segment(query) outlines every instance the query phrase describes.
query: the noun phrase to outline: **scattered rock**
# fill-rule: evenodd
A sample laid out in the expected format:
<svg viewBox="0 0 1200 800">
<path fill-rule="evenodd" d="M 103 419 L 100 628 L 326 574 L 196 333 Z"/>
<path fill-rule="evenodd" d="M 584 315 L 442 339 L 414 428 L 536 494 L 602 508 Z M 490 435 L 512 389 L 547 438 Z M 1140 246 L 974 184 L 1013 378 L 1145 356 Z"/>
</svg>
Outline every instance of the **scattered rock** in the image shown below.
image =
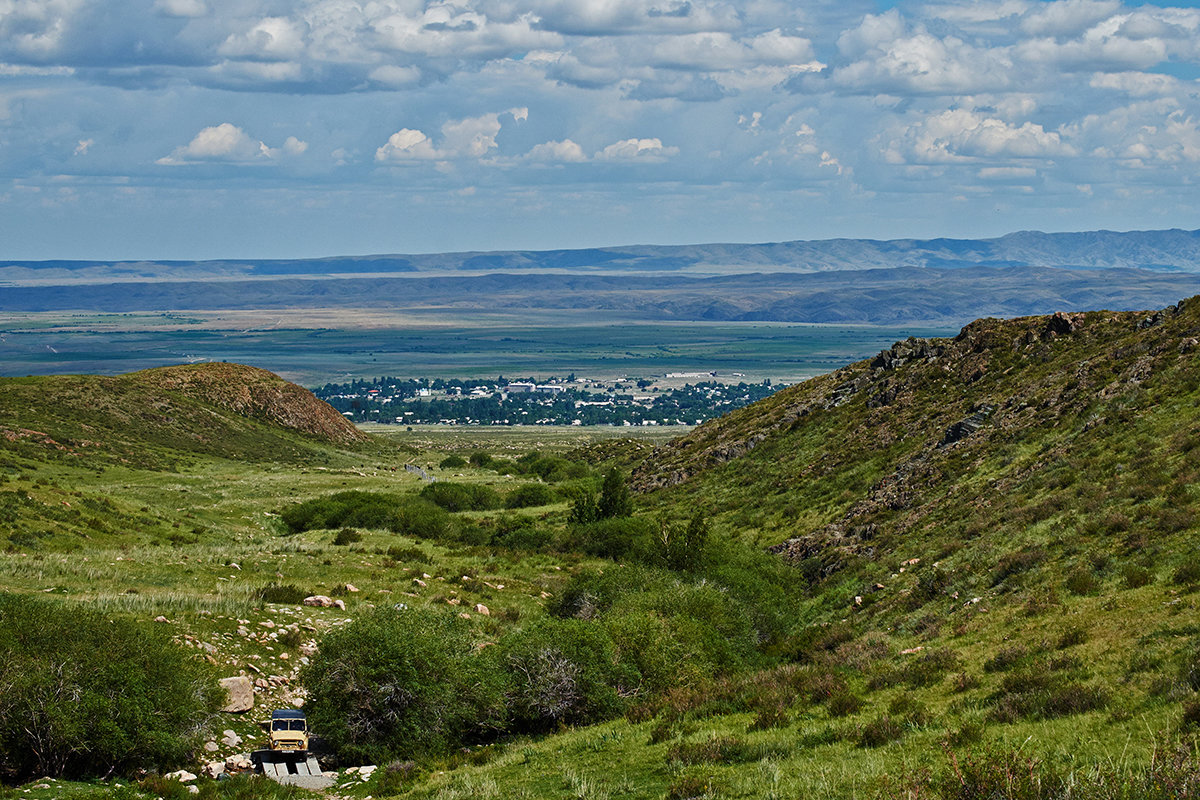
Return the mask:
<svg viewBox="0 0 1200 800">
<path fill-rule="evenodd" d="M 219 748 L 218 744 L 214 741 L 209 741 L 204 744 L 204 750 L 208 752 L 216 752 Z"/>
<path fill-rule="evenodd" d="M 302 656 L 303 657 L 310 657 L 315 655 L 319 650 L 318 645 L 312 642 L 300 644 L 298 649 Z"/>
<path fill-rule="evenodd" d="M 458 615 L 460 618 L 469 620 L 471 617 L 469 613 L 463 612 Z"/>
<path fill-rule="evenodd" d="M 419 578 L 414 578 L 412 582 L 414 585 L 423 588 L 427 588 L 427 583 L 423 580 Z"/>
<path fill-rule="evenodd" d="M 197 780 L 197 775 L 182 769 L 174 772 L 166 773 L 163 777 L 185 783 Z"/>
<path fill-rule="evenodd" d="M 486 605 L 480 604 L 476 604 L 474 607 L 474 612 L 486 616 L 490 616 L 490 611 Z"/>
<path fill-rule="evenodd" d="M 225 772 L 225 763 L 221 761 L 214 761 L 206 764 L 201 770 L 201 774 L 209 778 L 216 778 Z"/>
<path fill-rule="evenodd" d="M 161 615 L 156 617 L 152 620 L 156 623 L 169 623 L 170 621 L 164 616 Z"/>
<path fill-rule="evenodd" d="M 349 583 L 345 583 L 345 591 L 352 593 L 356 593 L 360 591 L 357 587 Z"/>
<path fill-rule="evenodd" d="M 322 607 L 333 607 L 335 603 L 333 599 L 327 596 L 321 595 L 314 595 L 304 598 L 303 603 L 305 606 Z"/>
<path fill-rule="evenodd" d="M 460 605 L 461 601 L 458 597 L 447 598 L 447 604 L 454 606 Z"/>
<path fill-rule="evenodd" d="M 250 679 L 245 676 L 235 676 L 221 679 L 218 683 L 228 692 L 228 701 L 221 711 L 227 712 L 243 712 L 252 709 L 254 704 L 254 688 Z"/>
<path fill-rule="evenodd" d="M 222 744 L 230 748 L 236 747 L 242 743 L 242 738 L 234 731 L 230 729 L 223 730 L 222 739 Z"/>
<path fill-rule="evenodd" d="M 335 599 L 332 606 L 338 609 L 344 611 L 346 610 L 346 605 L 344 601 L 340 599 Z"/>
</svg>

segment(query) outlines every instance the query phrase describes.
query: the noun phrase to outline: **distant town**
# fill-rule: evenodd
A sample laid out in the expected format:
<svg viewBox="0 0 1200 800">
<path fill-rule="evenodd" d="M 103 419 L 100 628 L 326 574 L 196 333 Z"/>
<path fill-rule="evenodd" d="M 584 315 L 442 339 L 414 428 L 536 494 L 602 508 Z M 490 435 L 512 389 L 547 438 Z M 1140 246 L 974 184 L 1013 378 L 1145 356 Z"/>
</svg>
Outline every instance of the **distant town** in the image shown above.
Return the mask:
<svg viewBox="0 0 1200 800">
<path fill-rule="evenodd" d="M 573 373 L 564 378 L 504 378 L 475 380 L 383 377 L 340 384 L 329 383 L 312 391 L 353 422 L 373 422 L 395 424 L 502 425 L 610 425 L 615 426 L 694 425 L 767 397 L 785 385 L 767 380 L 747 383 L 742 373 L 676 372 L 647 377 L 625 377 L 606 380 L 576 377 Z"/>
</svg>

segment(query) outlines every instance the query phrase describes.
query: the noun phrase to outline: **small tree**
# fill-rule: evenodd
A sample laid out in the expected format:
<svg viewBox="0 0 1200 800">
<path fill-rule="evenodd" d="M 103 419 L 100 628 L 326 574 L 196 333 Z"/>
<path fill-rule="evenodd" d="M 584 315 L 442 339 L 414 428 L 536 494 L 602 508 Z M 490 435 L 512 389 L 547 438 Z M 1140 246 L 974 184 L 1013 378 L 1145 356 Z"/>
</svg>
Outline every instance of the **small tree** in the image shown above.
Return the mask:
<svg viewBox="0 0 1200 800">
<path fill-rule="evenodd" d="M 707 523 L 703 511 L 697 510 L 686 527 L 681 525 L 667 523 L 665 519 L 660 520 L 660 532 L 657 543 L 660 557 L 665 565 L 670 569 L 678 571 L 694 571 L 703 565 L 708 544 L 709 534 Z"/>
<path fill-rule="evenodd" d="M 568 521 L 573 524 L 580 525 L 588 524 L 597 520 L 599 515 L 595 498 L 589 491 L 578 496 L 573 503 L 569 514 Z"/>
<path fill-rule="evenodd" d="M 614 466 L 607 473 L 602 484 L 600 496 L 597 506 L 598 518 L 603 519 L 633 516 L 633 510 L 632 501 L 629 490 L 623 478 Z"/>
</svg>

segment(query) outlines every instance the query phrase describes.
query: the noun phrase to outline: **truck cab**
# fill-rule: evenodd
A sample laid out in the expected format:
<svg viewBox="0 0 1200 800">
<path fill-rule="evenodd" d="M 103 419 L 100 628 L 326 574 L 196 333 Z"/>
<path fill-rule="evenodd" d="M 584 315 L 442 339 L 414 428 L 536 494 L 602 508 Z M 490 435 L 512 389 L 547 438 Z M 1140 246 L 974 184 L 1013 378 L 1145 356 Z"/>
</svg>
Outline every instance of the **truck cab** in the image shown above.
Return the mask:
<svg viewBox="0 0 1200 800">
<path fill-rule="evenodd" d="M 269 747 L 270 751 L 303 753 L 307 752 L 309 745 L 309 739 L 305 714 L 299 710 L 277 710 L 272 713 L 269 725 Z"/>
</svg>

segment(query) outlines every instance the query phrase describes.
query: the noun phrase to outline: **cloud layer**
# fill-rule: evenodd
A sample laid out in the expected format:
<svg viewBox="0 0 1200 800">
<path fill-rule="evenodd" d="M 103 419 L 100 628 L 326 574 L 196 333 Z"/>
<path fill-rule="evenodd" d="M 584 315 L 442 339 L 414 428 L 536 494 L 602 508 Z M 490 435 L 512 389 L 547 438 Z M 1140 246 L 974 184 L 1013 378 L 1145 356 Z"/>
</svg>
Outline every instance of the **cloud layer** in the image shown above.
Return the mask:
<svg viewBox="0 0 1200 800">
<path fill-rule="evenodd" d="M 121 226 L 78 224 L 89 203 L 126 203 L 124 218 L 167 225 L 160 245 L 192 254 L 212 244 L 166 214 L 173 205 L 263 220 L 278 232 L 253 241 L 260 248 L 319 247 L 323 252 L 812 237 L 826 235 L 988 235 L 1018 228 L 1195 227 L 1200 200 L 1200 10 L 1166 4 L 1126 5 L 1118 0 L 940 0 L 900 3 L 885 11 L 865 0 L 790 3 L 779 0 L 394 0 L 128 0 L 0 0 L 0 220 L 14 257 L 56 256 L 38 236 L 49 225 L 72 224 L 80 251 L 131 241 Z"/>
</svg>

